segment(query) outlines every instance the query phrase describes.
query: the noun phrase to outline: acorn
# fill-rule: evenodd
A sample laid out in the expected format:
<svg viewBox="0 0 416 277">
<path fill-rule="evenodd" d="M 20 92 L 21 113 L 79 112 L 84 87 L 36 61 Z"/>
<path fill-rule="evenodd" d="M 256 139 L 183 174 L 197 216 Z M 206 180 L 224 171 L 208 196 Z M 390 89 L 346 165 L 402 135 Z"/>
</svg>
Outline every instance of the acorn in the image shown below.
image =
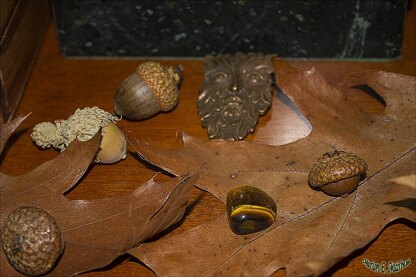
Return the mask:
<svg viewBox="0 0 416 277">
<path fill-rule="evenodd" d="M 19 207 L 9 214 L 2 226 L 1 233 L 2 247 L 5 255 L 11 266 L 24 275 L 33 276 L 43 275 L 51 271 L 62 254 L 64 249 L 64 239 L 60 228 L 53 217 L 47 212 L 42 209 L 35 207 L 26 207 Z"/>
<path fill-rule="evenodd" d="M 234 188 L 228 192 L 226 200 L 227 211 L 230 227 L 233 232 L 239 235 L 251 234 L 266 229 L 272 225 L 276 218 L 276 214 L 277 210 L 276 205 L 272 197 L 262 190 L 256 187 L 245 185 Z"/>
<path fill-rule="evenodd" d="M 156 62 L 145 62 L 138 66 L 137 70 L 132 74 L 122 81 L 116 92 L 115 99 L 115 110 L 116 114 L 130 120 L 142 120 L 151 117 L 160 112 L 167 112 L 171 110 L 178 104 L 179 94 L 178 86 L 181 80 L 182 66 L 172 67 L 163 65 Z"/>
<path fill-rule="evenodd" d="M 127 144 L 126 138 L 124 132 L 118 127 L 116 123 L 110 122 L 102 129 L 102 137 L 99 151 L 97 154 L 95 161 L 96 163 L 107 164 L 112 164 L 126 158 Z"/>
<path fill-rule="evenodd" d="M 308 182 L 312 187 L 319 188 L 326 193 L 333 196 L 340 196 L 345 197 L 350 193 L 356 189 L 359 183 L 361 176 L 364 175 L 368 168 L 366 162 L 361 158 L 354 154 L 342 151 L 334 150 L 334 151 L 325 153 L 322 157 L 319 158 L 312 168 L 308 176 Z"/>
</svg>

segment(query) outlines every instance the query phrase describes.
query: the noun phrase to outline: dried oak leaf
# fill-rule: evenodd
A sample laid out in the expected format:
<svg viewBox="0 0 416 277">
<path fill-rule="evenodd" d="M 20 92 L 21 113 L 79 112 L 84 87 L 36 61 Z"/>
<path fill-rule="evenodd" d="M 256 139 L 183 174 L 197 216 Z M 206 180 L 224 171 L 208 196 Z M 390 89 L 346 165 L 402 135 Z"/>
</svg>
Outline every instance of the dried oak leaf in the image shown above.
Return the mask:
<svg viewBox="0 0 416 277">
<path fill-rule="evenodd" d="M 75 185 L 86 171 L 95 156 L 100 144 L 100 134 L 96 136 L 87 142 L 74 141 L 63 153 L 26 174 L 19 176 L 10 176 L 0 173 L 0 223 L 3 223 L 8 214 L 18 207 L 23 206 L 35 206 L 43 209 L 53 216 L 60 226 L 65 240 L 65 250 L 56 267 L 47 275 L 58 276 L 69 276 L 95 269 L 107 265 L 128 249 L 159 232 L 176 222 L 182 217 L 191 191 L 197 178 L 188 174 L 176 178 L 168 182 L 156 184 L 153 179 L 140 186 L 130 194 L 111 198 L 90 201 L 80 200 L 68 200 L 63 194 Z M 0 250 L 0 276 L 20 276 L 9 264 L 2 250 Z M 8 125 L 1 125 L 2 141 L 7 139 L 23 118 L 19 118 Z"/>
<path fill-rule="evenodd" d="M 415 211 L 396 203 L 408 198 L 414 198 L 416 192 L 415 187 L 394 183 L 391 178 L 414 174 L 415 148 L 416 143 L 415 108 L 416 78 L 380 71 L 370 71 L 355 75 L 350 81 L 351 85 L 365 83 L 383 96 L 387 104 L 384 113 L 376 116 L 364 112 L 341 91 L 331 86 L 315 68 L 305 71 L 297 69 L 277 58 L 273 63 L 280 88 L 300 109 L 312 124 L 313 129 L 309 136 L 291 144 L 272 146 L 244 142 L 204 141 L 184 135 L 184 146 L 176 150 L 159 149 L 146 144 L 138 143 L 139 154 L 152 163 L 174 174 L 179 174 L 202 168 L 199 187 L 211 193 L 225 203 L 227 192 L 233 187 L 246 184 L 259 187 L 272 196 L 277 204 L 277 219 L 271 227 L 261 232 L 241 236 L 231 232 L 225 215 L 187 231 L 161 240 L 140 245 L 128 252 L 142 261 L 160 276 L 268 276 L 280 268 L 286 268 L 287 276 L 315 276 L 320 275 L 341 259 L 372 241 L 388 223 L 398 218 L 405 218 L 416 222 Z M 369 168 L 366 178 L 355 191 L 345 198 L 329 196 L 308 186 L 307 175 L 314 162 L 324 153 L 334 149 L 352 152 L 365 159 Z"/>
<path fill-rule="evenodd" d="M 20 116 L 13 120 L 5 122 L 3 122 L 3 118 L 0 112 L 0 131 L 1 129 L 0 136 L 0 154 L 2 153 L 7 141 L 21 123 L 29 115 L 24 116 Z"/>
</svg>

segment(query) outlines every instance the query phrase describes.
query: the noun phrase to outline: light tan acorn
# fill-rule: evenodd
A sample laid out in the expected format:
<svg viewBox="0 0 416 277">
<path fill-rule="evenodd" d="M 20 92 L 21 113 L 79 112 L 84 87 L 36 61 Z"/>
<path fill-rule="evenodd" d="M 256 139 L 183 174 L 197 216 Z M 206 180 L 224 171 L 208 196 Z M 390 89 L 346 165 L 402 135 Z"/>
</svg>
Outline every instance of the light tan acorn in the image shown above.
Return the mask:
<svg viewBox="0 0 416 277">
<path fill-rule="evenodd" d="M 330 195 L 337 196 L 346 196 L 357 188 L 361 177 L 367 171 L 367 164 L 363 159 L 351 153 L 334 150 L 334 151 L 326 153 L 317 160 L 308 176 L 308 181 L 311 186 L 319 188 Z"/>
<path fill-rule="evenodd" d="M 63 252 L 64 248 L 64 240 L 62 232 L 55 220 L 49 213 L 40 208 L 27 206 L 23 207 L 19 207 L 9 214 L 2 226 L 1 233 L 2 248 L 7 259 L 12 266 L 19 272 L 28 276 L 36 276 L 45 274 L 50 272 Z"/>
<path fill-rule="evenodd" d="M 178 104 L 179 94 L 178 86 L 181 80 L 182 66 L 172 67 L 163 65 L 156 62 L 145 62 L 138 66 L 137 70 L 132 74 L 122 81 L 116 92 L 115 99 L 115 110 L 116 114 L 130 120 L 142 120 L 151 117 L 160 112 L 166 112 L 171 110 Z"/>
<path fill-rule="evenodd" d="M 103 164 L 112 164 L 126 158 L 126 154 L 127 146 L 126 138 L 124 132 L 118 127 L 116 123 L 110 122 L 102 129 L 102 137 L 100 146 L 100 150 L 97 154 L 95 162 Z"/>
</svg>

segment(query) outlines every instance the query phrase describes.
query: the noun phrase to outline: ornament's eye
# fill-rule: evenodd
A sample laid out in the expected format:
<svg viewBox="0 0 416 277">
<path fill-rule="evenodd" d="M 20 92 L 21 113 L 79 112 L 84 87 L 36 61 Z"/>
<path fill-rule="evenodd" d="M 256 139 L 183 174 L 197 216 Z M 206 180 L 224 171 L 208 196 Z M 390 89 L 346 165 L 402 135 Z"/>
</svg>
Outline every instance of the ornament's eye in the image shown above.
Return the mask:
<svg viewBox="0 0 416 277">
<path fill-rule="evenodd" d="M 265 192 L 258 188 L 250 186 L 240 186 L 233 189 L 228 192 L 226 201 L 228 217 L 231 230 L 235 233 L 241 235 L 257 232 L 265 229 L 272 225 L 276 218 L 277 209 L 274 200 Z"/>
<path fill-rule="evenodd" d="M 218 72 L 214 74 L 213 74 L 211 78 L 213 81 L 218 82 L 225 82 L 227 80 L 228 76 L 225 72 Z"/>
<path fill-rule="evenodd" d="M 247 82 L 251 84 L 256 84 L 262 82 L 263 82 L 267 79 L 266 78 L 263 74 L 256 72 L 251 72 L 247 74 L 246 77 Z"/>
<path fill-rule="evenodd" d="M 264 76 L 260 75 L 262 74 L 256 73 L 249 73 L 247 76 L 248 81 L 251 83 L 256 83 L 260 82 L 264 80 Z"/>
</svg>

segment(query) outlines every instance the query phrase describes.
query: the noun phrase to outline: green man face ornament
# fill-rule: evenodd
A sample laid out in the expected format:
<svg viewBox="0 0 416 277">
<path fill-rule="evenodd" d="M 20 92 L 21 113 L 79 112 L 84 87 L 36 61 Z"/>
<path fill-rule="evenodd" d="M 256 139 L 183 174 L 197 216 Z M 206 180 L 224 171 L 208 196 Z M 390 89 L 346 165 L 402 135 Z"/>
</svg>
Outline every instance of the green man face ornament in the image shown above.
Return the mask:
<svg viewBox="0 0 416 277">
<path fill-rule="evenodd" d="M 250 53 L 246 54 L 239 53 L 235 55 L 206 56 L 205 61 L 205 68 L 204 81 L 200 88 L 200 93 L 197 104 L 202 126 L 207 128 L 209 138 L 218 138 L 230 140 L 242 140 L 250 133 L 254 132 L 259 116 L 264 115 L 267 111 L 271 104 L 272 94 L 272 77 L 273 69 L 271 63 L 271 56 L 267 55 Z"/>
</svg>

